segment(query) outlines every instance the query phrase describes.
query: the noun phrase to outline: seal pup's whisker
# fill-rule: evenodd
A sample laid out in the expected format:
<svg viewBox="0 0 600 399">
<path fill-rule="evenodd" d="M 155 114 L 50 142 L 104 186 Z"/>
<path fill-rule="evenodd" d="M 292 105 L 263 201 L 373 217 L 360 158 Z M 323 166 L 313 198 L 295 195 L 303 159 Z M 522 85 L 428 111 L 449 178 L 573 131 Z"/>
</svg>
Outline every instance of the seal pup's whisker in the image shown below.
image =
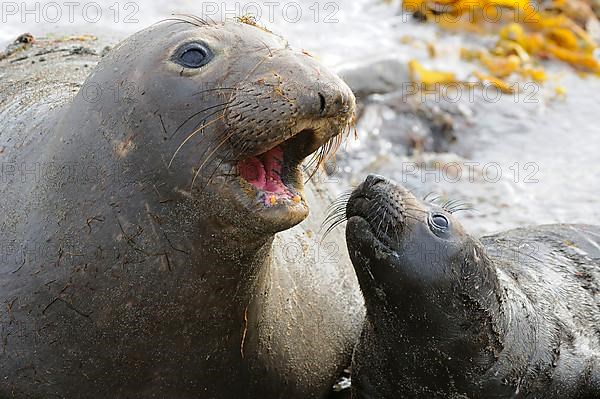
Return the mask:
<svg viewBox="0 0 600 399">
<path fill-rule="evenodd" d="M 324 223 L 334 214 L 336 214 L 340 212 L 345 211 L 347 202 L 349 198 L 350 197 L 346 198 L 340 199 L 338 203 L 333 203 L 329 206 L 328 210 L 328 214 L 324 221 Z"/>
<path fill-rule="evenodd" d="M 328 211 L 327 215 L 321 224 L 322 227 L 324 227 L 330 223 L 331 221 L 336 219 L 341 216 L 343 216 L 346 210 L 346 206 L 342 204 L 340 204 L 340 205 Z"/>
<path fill-rule="evenodd" d="M 454 213 L 462 211 L 476 211 L 472 204 L 466 202 L 460 201 L 459 201 L 454 205 L 446 209 L 451 213 Z"/>
<path fill-rule="evenodd" d="M 338 226 L 346 221 L 346 205 L 337 209 L 329 215 L 326 219 L 321 225 L 320 232 L 324 228 L 326 228 L 325 232 L 324 232 L 320 241 L 322 242 L 329 234 L 332 231 Z"/>
<path fill-rule="evenodd" d="M 418 212 L 420 213 L 427 214 L 430 212 L 420 209 L 417 208 L 415 207 L 406 206 L 405 204 L 405 210 L 410 211 Z"/>
<path fill-rule="evenodd" d="M 381 225 L 386 219 L 387 214 L 388 210 L 387 208 L 388 207 L 384 208 L 384 212 L 383 216 L 382 216 L 376 231 L 376 236 L 379 236 L 380 232 Z"/>
<path fill-rule="evenodd" d="M 387 236 L 387 232 L 389 227 L 391 223 L 391 221 L 390 220 L 386 220 L 384 234 L 384 236 Z M 384 218 L 385 220 L 385 216 L 384 214 Z"/>
<path fill-rule="evenodd" d="M 321 242 L 337 227 L 342 224 L 347 220 L 343 214 L 340 218 L 332 222 L 323 234 L 321 240 Z"/>
<path fill-rule="evenodd" d="M 454 200 L 449 200 L 443 203 L 441 206 L 442 209 L 447 209 L 458 201 L 460 201 L 456 199 L 452 199 Z"/>
<path fill-rule="evenodd" d="M 464 210 L 470 210 L 472 209 L 472 205 L 461 200 L 457 199 L 457 200 L 450 201 L 445 204 L 441 207 L 450 213 L 453 213 Z"/>
<path fill-rule="evenodd" d="M 325 228 L 324 227 L 328 228 L 329 225 L 333 222 L 335 223 L 338 219 L 343 218 L 345 218 L 345 207 L 339 209 L 337 209 L 330 213 L 327 217 L 322 223 L 321 228 Z"/>
<path fill-rule="evenodd" d="M 422 200 L 425 202 L 434 203 L 440 198 L 440 195 L 434 192 L 429 192 L 424 196 Z"/>
<path fill-rule="evenodd" d="M 469 205 L 469 206 L 457 208 L 454 208 L 450 210 L 450 213 L 454 214 L 455 213 L 465 211 L 477 211 L 476 209 Z"/>
<path fill-rule="evenodd" d="M 353 189 L 344 192 L 337 197 L 328 207 L 328 209 L 331 209 L 336 207 L 341 204 L 345 209 L 345 207 L 349 199 L 352 194 Z"/>
<path fill-rule="evenodd" d="M 442 197 L 438 194 L 434 194 L 434 192 L 427 193 L 422 199 L 423 202 L 427 202 L 431 204 L 436 205 L 450 213 L 460 212 L 461 211 L 474 210 L 473 206 L 469 203 L 463 201 L 459 199 L 453 199 L 447 200 L 441 204 L 439 204 L 439 199 Z"/>
<path fill-rule="evenodd" d="M 328 207 L 327 211 L 327 215 L 323 222 L 321 223 L 320 232 L 326 229 L 322 236 L 321 242 L 326 238 L 331 231 L 341 224 L 346 221 L 346 210 L 347 204 L 352 194 L 353 188 L 344 192 L 337 197 Z"/>
</svg>

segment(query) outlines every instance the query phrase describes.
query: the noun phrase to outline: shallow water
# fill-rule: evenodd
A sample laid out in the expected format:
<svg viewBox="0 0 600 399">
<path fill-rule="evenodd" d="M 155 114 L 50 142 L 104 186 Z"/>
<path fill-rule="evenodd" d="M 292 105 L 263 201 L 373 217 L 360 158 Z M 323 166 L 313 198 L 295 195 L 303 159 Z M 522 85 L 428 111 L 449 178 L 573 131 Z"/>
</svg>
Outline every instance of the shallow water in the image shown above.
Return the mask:
<svg viewBox="0 0 600 399">
<path fill-rule="evenodd" d="M 600 126 L 597 121 L 600 110 L 600 79 L 580 77 L 565 66 L 553 65 L 552 74 L 568 91 L 565 99 L 556 99 L 550 87 L 543 88 L 528 101 L 506 95 L 495 103 L 477 96 L 472 100 L 461 98 L 460 102 L 466 121 L 455 133 L 457 140 L 446 154 L 428 153 L 410 157 L 395 142 L 409 129 L 418 129 L 416 125 L 383 104 L 369 105 L 358 127 L 358 141 L 352 141 L 339 153 L 337 174 L 324 180 L 333 190 L 340 192 L 357 183 L 369 172 L 380 173 L 405 183 L 421 195 L 434 190 L 445 198 L 460 199 L 473 205 L 476 210 L 461 215 L 470 232 L 485 233 L 521 225 L 562 222 L 598 223 L 600 212 L 598 191 L 599 181 Z M 390 6 L 374 0 L 320 2 L 302 0 L 286 7 L 287 1 L 274 6 L 271 21 L 268 16 L 269 8 L 260 2 L 263 15 L 260 22 L 286 37 L 293 46 L 309 51 L 336 70 L 391 57 L 404 61 L 417 57 L 429 66 L 454 70 L 464 78 L 474 66 L 459 61 L 458 50 L 462 43 L 484 39 L 440 32 L 433 26 L 419 24 L 397 14 L 398 4 Z M 75 8 L 71 23 L 66 6 L 60 16 L 44 2 L 26 2 L 27 10 L 39 9 L 32 14 L 24 14 L 20 2 L 16 3 L 17 15 L 3 8 L 0 30 L 0 45 L 4 46 L 21 33 L 65 35 L 72 33 L 101 35 L 119 39 L 174 13 L 204 14 L 198 1 L 172 0 L 140 3 L 130 2 L 96 2 L 101 6 L 102 18 L 96 23 L 95 7 L 88 7 L 85 19 L 83 13 L 84 2 Z M 253 10 L 241 2 L 203 2 L 205 11 L 218 10 L 212 17 L 218 19 Z M 415 163 L 432 165 L 435 160 L 448 165 L 440 170 L 414 168 Z M 424 43 L 434 41 L 439 54 L 431 61 Z M 402 39 L 407 34 L 419 39 L 411 44 Z M 303 13 L 296 22 L 298 8 Z"/>
</svg>

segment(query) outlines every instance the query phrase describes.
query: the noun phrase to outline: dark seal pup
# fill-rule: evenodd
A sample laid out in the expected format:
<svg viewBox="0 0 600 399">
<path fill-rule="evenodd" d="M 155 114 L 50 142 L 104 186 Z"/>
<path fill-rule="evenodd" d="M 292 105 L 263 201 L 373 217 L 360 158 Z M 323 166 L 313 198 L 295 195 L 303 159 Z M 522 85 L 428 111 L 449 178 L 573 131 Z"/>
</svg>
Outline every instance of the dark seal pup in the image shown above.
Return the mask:
<svg viewBox="0 0 600 399">
<path fill-rule="evenodd" d="M 362 299 L 349 259 L 345 257 L 343 235 L 316 251 L 318 222 L 309 220 L 291 229 L 308 216 L 307 202 L 315 203 L 310 216 L 323 219 L 327 195 L 310 184 L 303 190 L 302 160 L 317 150 L 317 163 L 335 148 L 353 118 L 355 99 L 343 81 L 303 52 L 292 50 L 283 39 L 255 25 L 237 22 L 209 23 L 190 17 L 162 22 L 131 36 L 100 59 L 93 48 L 65 43 L 36 43 L 1 60 L 0 155 L 3 167 L 0 211 L 3 257 L 0 279 L 1 322 L 0 397 L 33 398 L 162 398 L 321 397 L 329 390 L 340 370 L 347 365 L 362 324 Z"/>
<path fill-rule="evenodd" d="M 452 213 L 461 206 L 452 202 L 444 207 L 418 200 L 403 187 L 381 177 L 372 175 L 352 193 L 346 208 L 348 248 L 366 301 L 367 319 L 353 359 L 353 398 L 537 398 L 541 399 L 600 398 L 600 227 L 587 225 L 550 225 L 517 229 L 477 239 L 467 234 Z"/>
</svg>

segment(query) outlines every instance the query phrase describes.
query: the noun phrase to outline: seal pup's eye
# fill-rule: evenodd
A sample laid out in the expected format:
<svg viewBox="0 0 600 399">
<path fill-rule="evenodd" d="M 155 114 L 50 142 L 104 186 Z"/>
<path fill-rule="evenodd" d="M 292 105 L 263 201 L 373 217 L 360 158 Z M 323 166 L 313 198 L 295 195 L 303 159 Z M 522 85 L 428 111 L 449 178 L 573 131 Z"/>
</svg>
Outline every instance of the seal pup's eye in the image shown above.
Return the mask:
<svg viewBox="0 0 600 399">
<path fill-rule="evenodd" d="M 180 47 L 175 53 L 173 57 L 174 62 L 187 68 L 199 68 L 207 64 L 211 60 L 213 55 L 209 48 L 203 44 L 194 42 L 195 43 L 188 43 Z"/>
<path fill-rule="evenodd" d="M 449 227 L 450 223 L 447 217 L 442 214 L 437 213 L 435 214 L 430 215 L 429 219 L 429 223 L 432 228 L 439 230 L 447 230 Z"/>
</svg>

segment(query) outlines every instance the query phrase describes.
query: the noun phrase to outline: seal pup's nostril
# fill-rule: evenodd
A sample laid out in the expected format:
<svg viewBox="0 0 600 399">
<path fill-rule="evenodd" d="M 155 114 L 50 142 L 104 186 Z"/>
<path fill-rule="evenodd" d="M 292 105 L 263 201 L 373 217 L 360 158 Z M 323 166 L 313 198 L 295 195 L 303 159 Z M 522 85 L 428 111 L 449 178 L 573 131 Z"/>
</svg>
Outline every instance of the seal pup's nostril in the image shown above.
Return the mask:
<svg viewBox="0 0 600 399">
<path fill-rule="evenodd" d="M 366 179 L 365 182 L 368 187 L 371 187 L 381 182 L 385 182 L 386 180 L 385 178 L 379 175 L 375 174 L 369 174 Z"/>
<path fill-rule="evenodd" d="M 326 102 L 325 98 L 322 93 L 318 93 L 318 94 L 320 101 L 320 114 L 324 114 L 326 110 Z"/>
</svg>

